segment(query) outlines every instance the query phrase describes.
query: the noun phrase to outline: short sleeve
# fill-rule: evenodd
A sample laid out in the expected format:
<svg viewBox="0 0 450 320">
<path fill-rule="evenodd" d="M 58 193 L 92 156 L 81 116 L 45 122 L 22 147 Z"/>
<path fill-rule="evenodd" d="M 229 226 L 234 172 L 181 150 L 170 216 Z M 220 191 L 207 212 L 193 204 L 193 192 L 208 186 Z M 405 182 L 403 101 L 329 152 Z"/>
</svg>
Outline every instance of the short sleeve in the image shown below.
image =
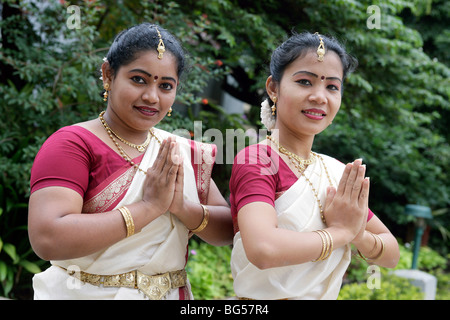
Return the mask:
<svg viewBox="0 0 450 320">
<path fill-rule="evenodd" d="M 89 149 L 81 137 L 74 132 L 62 128 L 49 137 L 43 145 L 36 156 L 32 167 L 30 185 L 31 189 L 31 193 L 35 191 L 46 187 L 55 186 L 67 187 L 77 192 L 83 197 L 89 184 L 90 156 Z"/>
<path fill-rule="evenodd" d="M 249 203 L 259 201 L 265 202 L 273 206 L 275 202 L 275 197 L 278 175 L 278 163 L 272 158 L 268 149 L 265 145 L 256 144 L 248 147 L 239 152 L 235 159 L 230 180 L 230 190 L 232 198 L 232 205 L 237 213 L 243 206 Z"/>
</svg>

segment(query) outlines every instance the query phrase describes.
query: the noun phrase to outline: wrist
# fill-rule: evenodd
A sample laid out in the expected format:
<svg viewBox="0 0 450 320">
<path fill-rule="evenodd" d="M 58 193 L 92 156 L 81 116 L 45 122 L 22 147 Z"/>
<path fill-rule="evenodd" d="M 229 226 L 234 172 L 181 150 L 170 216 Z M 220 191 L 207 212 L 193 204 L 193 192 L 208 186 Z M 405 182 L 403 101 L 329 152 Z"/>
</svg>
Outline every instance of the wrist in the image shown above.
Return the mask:
<svg viewBox="0 0 450 320">
<path fill-rule="evenodd" d="M 343 246 L 347 244 L 351 243 L 355 236 L 351 231 L 344 228 L 336 227 L 329 227 L 325 229 L 332 235 L 334 243 L 335 248 Z"/>
</svg>

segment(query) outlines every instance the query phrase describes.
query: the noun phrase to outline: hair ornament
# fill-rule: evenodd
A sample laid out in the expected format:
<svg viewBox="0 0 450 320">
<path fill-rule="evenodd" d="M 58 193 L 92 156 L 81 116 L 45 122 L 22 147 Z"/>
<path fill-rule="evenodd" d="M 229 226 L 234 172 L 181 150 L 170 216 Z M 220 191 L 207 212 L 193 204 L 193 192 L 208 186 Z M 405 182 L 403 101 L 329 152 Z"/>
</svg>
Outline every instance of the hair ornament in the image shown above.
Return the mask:
<svg viewBox="0 0 450 320">
<path fill-rule="evenodd" d="M 325 49 L 323 39 L 318 32 L 314 33 L 319 37 L 320 43 L 317 49 L 317 56 L 318 61 L 322 62 L 324 57 L 325 51 Z"/>
<path fill-rule="evenodd" d="M 163 55 L 163 54 L 165 51 L 165 47 L 164 43 L 162 39 L 162 37 L 157 27 L 156 26 L 156 30 L 158 34 L 159 40 L 159 42 L 157 47 L 158 55 L 158 59 L 162 59 Z"/>
</svg>

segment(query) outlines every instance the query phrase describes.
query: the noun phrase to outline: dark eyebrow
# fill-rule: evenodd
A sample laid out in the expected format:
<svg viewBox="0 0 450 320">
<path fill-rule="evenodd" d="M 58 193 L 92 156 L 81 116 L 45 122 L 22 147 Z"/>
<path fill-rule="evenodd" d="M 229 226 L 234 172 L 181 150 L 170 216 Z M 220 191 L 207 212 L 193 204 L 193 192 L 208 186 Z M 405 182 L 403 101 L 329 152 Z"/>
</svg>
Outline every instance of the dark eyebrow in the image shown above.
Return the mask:
<svg viewBox="0 0 450 320">
<path fill-rule="evenodd" d="M 162 77 L 163 80 L 173 81 L 176 85 L 177 83 L 177 81 L 172 77 Z"/>
<path fill-rule="evenodd" d="M 152 75 L 146 71 L 141 69 L 133 69 L 129 71 L 129 73 L 136 72 L 142 73 L 149 77 L 152 77 Z M 176 84 L 178 82 L 172 77 L 162 77 L 163 80 L 172 81 Z"/>
<path fill-rule="evenodd" d="M 318 78 L 320 77 L 316 74 L 311 72 L 305 71 L 301 70 L 303 71 L 298 71 L 293 74 L 293 76 L 294 76 L 301 73 L 307 74 L 314 77 Z M 342 85 L 342 80 L 340 78 L 336 77 L 327 77 L 326 80 L 338 80 Z"/>
<path fill-rule="evenodd" d="M 144 70 L 140 69 L 133 69 L 129 71 L 129 73 L 136 72 L 142 73 L 148 76 L 149 77 L 153 76 L 152 75 Z"/>
</svg>

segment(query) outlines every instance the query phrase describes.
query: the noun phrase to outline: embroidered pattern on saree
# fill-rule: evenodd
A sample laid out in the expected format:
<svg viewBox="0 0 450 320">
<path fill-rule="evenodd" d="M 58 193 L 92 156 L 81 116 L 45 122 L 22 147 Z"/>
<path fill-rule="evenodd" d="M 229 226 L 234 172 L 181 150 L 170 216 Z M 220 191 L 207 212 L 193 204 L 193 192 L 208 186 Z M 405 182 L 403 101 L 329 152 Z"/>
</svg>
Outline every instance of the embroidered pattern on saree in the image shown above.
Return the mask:
<svg viewBox="0 0 450 320">
<path fill-rule="evenodd" d="M 113 181 L 105 188 L 99 193 L 85 202 L 83 206 L 83 212 L 88 213 L 98 213 L 108 211 L 107 209 L 120 198 L 129 187 L 131 183 L 136 172 L 136 168 L 132 167 L 126 171 L 119 176 Z"/>
<path fill-rule="evenodd" d="M 199 145 L 198 143 L 201 162 L 197 164 L 197 175 L 196 180 L 199 197 L 202 204 L 206 204 L 210 185 L 210 179 L 212 171 L 214 161 L 213 150 L 213 145 L 209 144 L 200 143 Z"/>
</svg>

